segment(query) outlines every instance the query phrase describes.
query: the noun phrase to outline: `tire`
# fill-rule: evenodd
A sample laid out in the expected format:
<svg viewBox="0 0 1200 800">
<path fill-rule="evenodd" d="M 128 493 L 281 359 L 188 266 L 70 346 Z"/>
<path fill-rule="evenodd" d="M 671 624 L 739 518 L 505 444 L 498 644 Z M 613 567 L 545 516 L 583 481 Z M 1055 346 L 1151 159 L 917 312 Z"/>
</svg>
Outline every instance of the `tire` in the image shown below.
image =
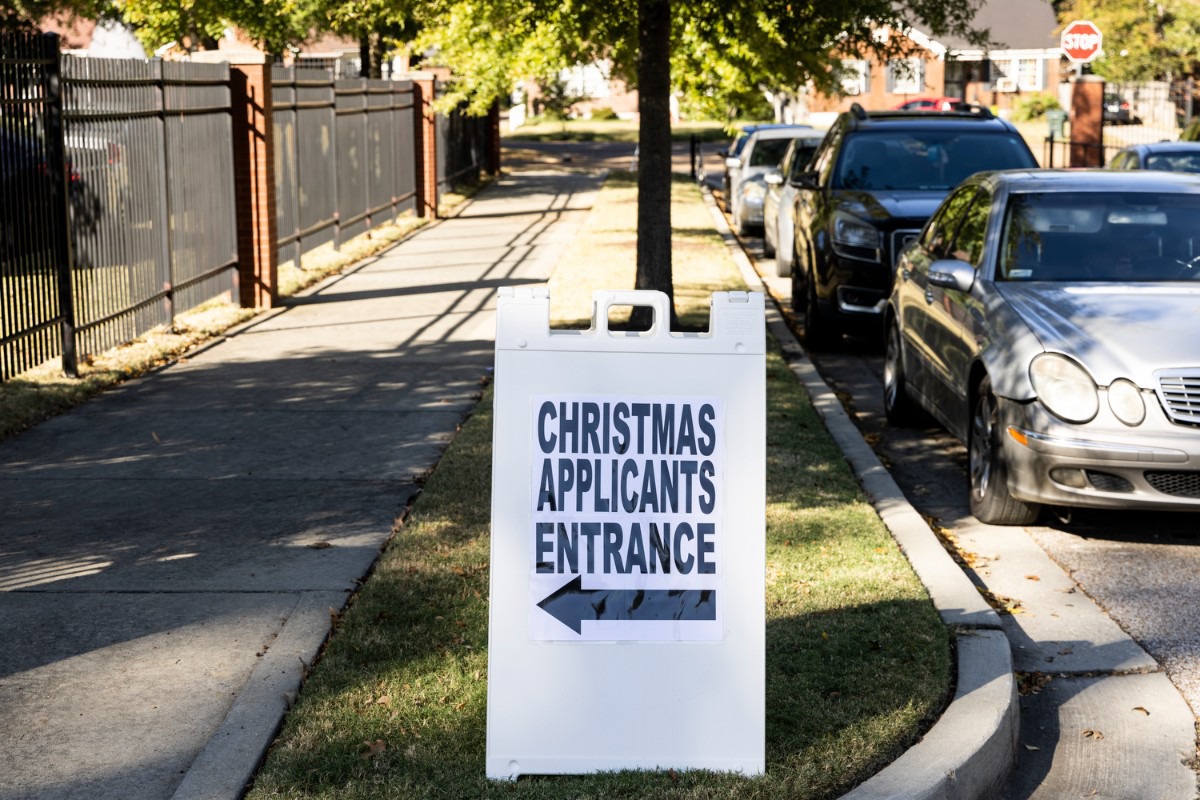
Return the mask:
<svg viewBox="0 0 1200 800">
<path fill-rule="evenodd" d="M 1038 516 L 1041 507 L 1015 499 L 1009 492 L 1007 482 L 1007 466 L 1003 459 L 1001 443 L 1003 432 L 999 423 L 998 405 L 991 389 L 990 378 L 985 376 L 977 389 L 968 441 L 969 489 L 970 511 L 978 520 L 987 524 L 1012 526 L 1031 524 Z"/>
<path fill-rule="evenodd" d="M 776 255 L 776 248 L 772 238 L 768 234 L 768 230 L 764 222 L 763 236 L 764 242 L 764 256 L 768 258 L 774 258 Z"/>
<path fill-rule="evenodd" d="M 808 348 L 815 351 L 836 349 L 840 344 L 842 336 L 835 322 L 822 313 L 816 294 L 815 281 L 810 273 L 804 283 L 804 319 L 802 325 L 802 332 L 805 343 Z M 796 302 L 793 297 L 793 307 Z"/>
<path fill-rule="evenodd" d="M 897 321 L 893 318 L 887 326 L 885 357 L 883 377 L 883 401 L 885 416 L 889 424 L 896 427 L 908 427 L 917 422 L 921 415 L 919 409 L 908 394 L 904 369 L 901 334 Z"/>
</svg>

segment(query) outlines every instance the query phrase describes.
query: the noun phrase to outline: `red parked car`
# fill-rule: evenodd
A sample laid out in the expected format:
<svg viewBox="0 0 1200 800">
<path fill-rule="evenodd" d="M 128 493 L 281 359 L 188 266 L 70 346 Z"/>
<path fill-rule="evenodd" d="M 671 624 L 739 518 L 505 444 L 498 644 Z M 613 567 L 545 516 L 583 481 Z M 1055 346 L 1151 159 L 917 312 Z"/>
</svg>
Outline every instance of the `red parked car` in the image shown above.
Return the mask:
<svg viewBox="0 0 1200 800">
<path fill-rule="evenodd" d="M 956 111 L 969 110 L 969 104 L 960 98 L 942 97 L 919 97 L 904 102 L 894 107 L 894 110 L 933 111 Z"/>
</svg>

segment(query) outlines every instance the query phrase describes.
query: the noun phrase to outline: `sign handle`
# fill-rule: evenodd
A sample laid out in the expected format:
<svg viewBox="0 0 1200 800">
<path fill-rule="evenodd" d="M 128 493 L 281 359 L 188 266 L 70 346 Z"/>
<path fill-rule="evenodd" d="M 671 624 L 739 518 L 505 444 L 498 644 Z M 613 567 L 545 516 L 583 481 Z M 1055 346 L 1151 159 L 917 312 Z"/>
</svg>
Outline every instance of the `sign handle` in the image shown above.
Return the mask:
<svg viewBox="0 0 1200 800">
<path fill-rule="evenodd" d="M 669 337 L 670 301 L 665 293 L 654 290 L 624 290 L 622 291 L 598 291 L 593 294 L 593 312 L 592 327 L 600 334 L 660 338 Z M 654 318 L 650 330 L 642 332 L 621 332 L 610 334 L 609 327 L 609 313 L 612 306 L 634 306 L 649 307 L 654 310 Z"/>
</svg>

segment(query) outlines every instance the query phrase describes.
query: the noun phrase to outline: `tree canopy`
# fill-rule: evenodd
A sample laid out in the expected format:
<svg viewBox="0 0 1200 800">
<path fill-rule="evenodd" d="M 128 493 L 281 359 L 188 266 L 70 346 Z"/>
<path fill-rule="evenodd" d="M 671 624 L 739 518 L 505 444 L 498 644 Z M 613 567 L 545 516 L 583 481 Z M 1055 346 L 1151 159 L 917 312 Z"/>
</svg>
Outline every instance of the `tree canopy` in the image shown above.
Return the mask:
<svg viewBox="0 0 1200 800">
<path fill-rule="evenodd" d="M 1088 20 L 1096 24 L 1103 34 L 1103 54 L 1090 64 L 1091 71 L 1111 81 L 1169 80 L 1195 73 L 1200 66 L 1200 4 L 1195 0 L 1152 0 L 1148 2 L 1125 0 L 1072 0 L 1058 5 L 1058 20 L 1065 25 L 1074 20 Z"/>
<path fill-rule="evenodd" d="M 669 100 L 678 91 L 714 109 L 734 109 L 764 90 L 812 85 L 819 89 L 836 89 L 841 56 L 892 58 L 913 46 L 905 37 L 879 36 L 878 32 L 916 26 L 933 35 L 955 34 L 979 42 L 985 34 L 970 29 L 977 0 L 759 0 L 749 3 L 721 0 L 247 0 L 31 0 L 17 0 L 34 12 L 55 6 L 83 9 L 107 5 L 133 24 L 150 50 L 169 41 L 203 47 L 228 24 L 234 24 L 269 51 L 278 53 L 320 31 L 330 31 L 359 38 L 366 64 L 373 63 L 372 47 L 382 49 L 388 39 L 449 68 L 454 76 L 447 102 L 462 103 L 478 114 L 511 91 L 517 79 L 545 79 L 567 66 L 604 59 L 639 92 L 641 119 L 639 146 L 639 234 L 637 287 L 671 291 L 669 196 L 671 178 Z"/>
</svg>

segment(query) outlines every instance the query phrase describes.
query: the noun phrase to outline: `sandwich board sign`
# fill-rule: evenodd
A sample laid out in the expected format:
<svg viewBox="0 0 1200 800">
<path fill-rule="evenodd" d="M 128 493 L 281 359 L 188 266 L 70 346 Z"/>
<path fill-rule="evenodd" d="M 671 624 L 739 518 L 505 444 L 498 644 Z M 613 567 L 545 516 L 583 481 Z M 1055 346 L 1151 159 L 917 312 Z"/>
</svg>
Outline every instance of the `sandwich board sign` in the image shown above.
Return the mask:
<svg viewBox="0 0 1200 800">
<path fill-rule="evenodd" d="M 668 296 L 650 291 L 600 292 L 593 297 L 593 321 L 589 331 L 550 330 L 546 288 L 502 288 L 498 298 L 495 376 L 486 775 L 508 780 L 527 774 L 572 774 L 621 769 L 703 769 L 758 774 L 765 769 L 765 319 L 762 293 L 715 293 L 708 333 L 670 333 Z M 608 329 L 612 306 L 650 306 L 655 319 L 649 332 L 619 332 Z"/>
</svg>

